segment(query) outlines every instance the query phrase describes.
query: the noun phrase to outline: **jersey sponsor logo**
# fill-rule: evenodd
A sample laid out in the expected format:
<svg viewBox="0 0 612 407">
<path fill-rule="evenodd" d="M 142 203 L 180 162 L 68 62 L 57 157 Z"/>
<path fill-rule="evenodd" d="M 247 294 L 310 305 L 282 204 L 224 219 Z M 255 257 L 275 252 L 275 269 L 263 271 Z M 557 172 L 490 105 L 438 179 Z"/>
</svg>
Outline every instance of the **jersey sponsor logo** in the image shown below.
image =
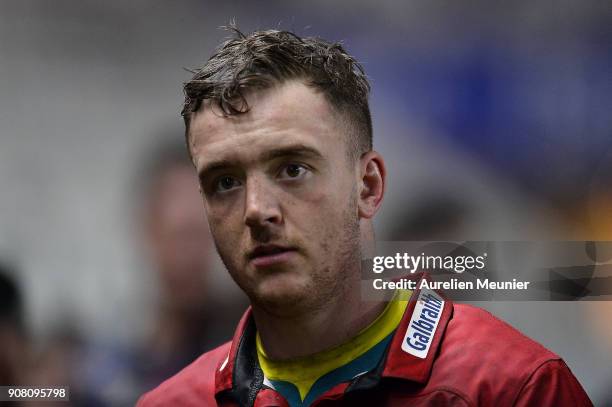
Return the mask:
<svg viewBox="0 0 612 407">
<path fill-rule="evenodd" d="M 402 350 L 410 354 L 422 359 L 426 358 L 440 319 L 444 306 L 444 299 L 432 290 L 426 289 L 422 289 L 418 298 L 402 344 Z"/>
</svg>

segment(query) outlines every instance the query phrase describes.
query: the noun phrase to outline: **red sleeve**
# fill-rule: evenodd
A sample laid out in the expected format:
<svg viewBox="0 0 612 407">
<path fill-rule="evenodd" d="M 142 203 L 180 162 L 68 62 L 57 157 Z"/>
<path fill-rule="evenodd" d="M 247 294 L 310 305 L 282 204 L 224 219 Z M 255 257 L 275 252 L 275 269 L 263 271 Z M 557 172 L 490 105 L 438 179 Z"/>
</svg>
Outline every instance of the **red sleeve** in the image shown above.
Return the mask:
<svg viewBox="0 0 612 407">
<path fill-rule="evenodd" d="M 589 406 L 594 406 L 582 387 L 563 360 L 558 359 L 556 360 L 550 360 L 544 363 L 537 368 L 522 388 L 515 403 L 515 406 L 540 406 L 544 407 L 553 406 L 557 406 L 561 407 L 568 406 L 576 407 Z"/>
<path fill-rule="evenodd" d="M 147 394 L 142 395 L 137 402 L 136 407 L 149 407 L 153 405 L 154 404 L 150 401 L 149 396 L 150 393 L 145 393 Z"/>
</svg>

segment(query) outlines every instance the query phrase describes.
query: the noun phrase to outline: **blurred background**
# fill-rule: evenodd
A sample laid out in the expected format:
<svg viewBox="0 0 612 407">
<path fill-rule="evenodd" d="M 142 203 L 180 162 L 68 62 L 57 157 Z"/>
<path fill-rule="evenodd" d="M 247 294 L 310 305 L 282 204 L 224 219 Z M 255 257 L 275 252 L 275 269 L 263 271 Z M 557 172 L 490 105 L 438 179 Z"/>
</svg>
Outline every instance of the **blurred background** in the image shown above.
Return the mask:
<svg viewBox="0 0 612 407">
<path fill-rule="evenodd" d="M 372 83 L 371 105 L 375 130 L 375 147 L 387 158 L 389 190 L 377 227 L 380 240 L 612 240 L 612 3 L 589 1 L 519 1 L 501 4 L 484 1 L 445 2 L 345 1 L 328 2 L 166 1 L 21 0 L 0 2 L 0 350 L 0 384 L 71 384 L 71 405 L 102 406 L 132 405 L 140 393 L 158 384 L 204 351 L 226 340 L 247 303 L 225 273 L 214 251 L 199 200 L 196 182 L 183 148 L 181 83 L 191 76 L 182 68 L 198 67 L 228 33 L 217 29 L 234 17 L 243 30 L 279 28 L 340 41 L 363 63 Z M 596 405 L 612 405 L 612 301 L 482 303 L 486 308 L 564 357 Z"/>
</svg>

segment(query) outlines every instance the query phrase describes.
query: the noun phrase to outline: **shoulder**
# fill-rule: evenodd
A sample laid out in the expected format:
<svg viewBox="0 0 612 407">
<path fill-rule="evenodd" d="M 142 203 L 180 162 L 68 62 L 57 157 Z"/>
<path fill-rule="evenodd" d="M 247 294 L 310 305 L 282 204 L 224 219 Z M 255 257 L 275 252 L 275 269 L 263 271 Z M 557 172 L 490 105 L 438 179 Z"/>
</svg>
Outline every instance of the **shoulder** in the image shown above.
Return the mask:
<svg viewBox="0 0 612 407">
<path fill-rule="evenodd" d="M 559 359 L 559 356 L 547 349 L 542 345 L 526 336 L 505 322 L 499 319 L 486 310 L 465 304 L 453 304 L 453 314 L 448 324 L 444 342 L 448 345 L 452 344 L 454 349 L 458 347 L 476 352 L 478 359 L 496 359 L 505 360 L 510 355 L 517 357 L 522 361 L 532 360 L 535 366 L 546 360 Z"/>
<path fill-rule="evenodd" d="M 551 360 L 559 360 L 560 357 L 537 342 L 526 336 L 505 322 L 497 318 L 487 311 L 473 306 L 462 304 L 454 304 L 453 314 L 447 326 L 442 345 L 443 349 L 439 357 L 444 357 L 451 365 L 469 366 L 478 372 L 495 374 L 499 380 L 501 374 L 507 377 L 518 377 L 524 375 L 528 375 L 544 362 Z"/>
<path fill-rule="evenodd" d="M 453 304 L 453 314 L 448 324 L 437 356 L 434 362 L 430 380 L 431 384 L 442 384 L 458 390 L 477 404 L 487 404 L 515 399 L 520 390 L 540 367 L 552 361 L 560 361 L 560 357 L 483 309 L 463 304 Z"/>
<path fill-rule="evenodd" d="M 532 405 L 545 406 L 592 406 L 592 403 L 584 390 L 567 365 L 561 360 L 550 360 L 539 366 L 521 388 L 515 400 L 514 405 L 518 407 L 527 407 Z"/>
<path fill-rule="evenodd" d="M 461 395 L 476 405 L 551 406 L 592 406 L 590 400 L 569 368 L 559 356 L 483 309 L 463 304 L 453 304 L 453 314 L 447 325 L 431 374 L 429 384 L 434 387 L 442 387 Z"/>
<path fill-rule="evenodd" d="M 173 376 L 162 383 L 156 388 L 142 396 L 138 402 L 137 407 L 148 407 L 174 405 L 188 406 L 207 405 L 214 403 L 215 374 L 216 370 L 226 357 L 230 349 L 231 341 L 224 344 L 210 351 L 205 353 L 189 365 Z"/>
</svg>

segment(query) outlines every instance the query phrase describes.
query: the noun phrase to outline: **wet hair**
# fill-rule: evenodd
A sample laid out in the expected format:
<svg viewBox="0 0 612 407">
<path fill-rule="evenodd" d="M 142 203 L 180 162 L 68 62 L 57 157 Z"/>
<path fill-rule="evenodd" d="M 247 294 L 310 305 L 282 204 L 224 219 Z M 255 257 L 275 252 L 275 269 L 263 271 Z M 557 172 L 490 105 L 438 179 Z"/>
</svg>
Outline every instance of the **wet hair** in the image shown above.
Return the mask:
<svg viewBox="0 0 612 407">
<path fill-rule="evenodd" d="M 301 37 L 289 31 L 270 30 L 258 31 L 245 35 L 234 24 L 226 28 L 234 33 L 234 37 L 224 42 L 201 68 L 193 70 L 193 78 L 184 84 L 185 101 L 181 113 L 184 119 L 187 139 L 192 114 L 200 109 L 204 101 L 209 101 L 220 110 L 221 114 L 227 116 L 240 114 L 250 110 L 245 98 L 245 93 L 252 90 L 265 89 L 293 80 L 299 80 L 323 94 L 330 105 L 342 117 L 349 135 L 349 154 L 355 158 L 372 149 L 372 124 L 368 101 L 370 87 L 362 66 L 340 44 L 313 37 Z"/>
</svg>

